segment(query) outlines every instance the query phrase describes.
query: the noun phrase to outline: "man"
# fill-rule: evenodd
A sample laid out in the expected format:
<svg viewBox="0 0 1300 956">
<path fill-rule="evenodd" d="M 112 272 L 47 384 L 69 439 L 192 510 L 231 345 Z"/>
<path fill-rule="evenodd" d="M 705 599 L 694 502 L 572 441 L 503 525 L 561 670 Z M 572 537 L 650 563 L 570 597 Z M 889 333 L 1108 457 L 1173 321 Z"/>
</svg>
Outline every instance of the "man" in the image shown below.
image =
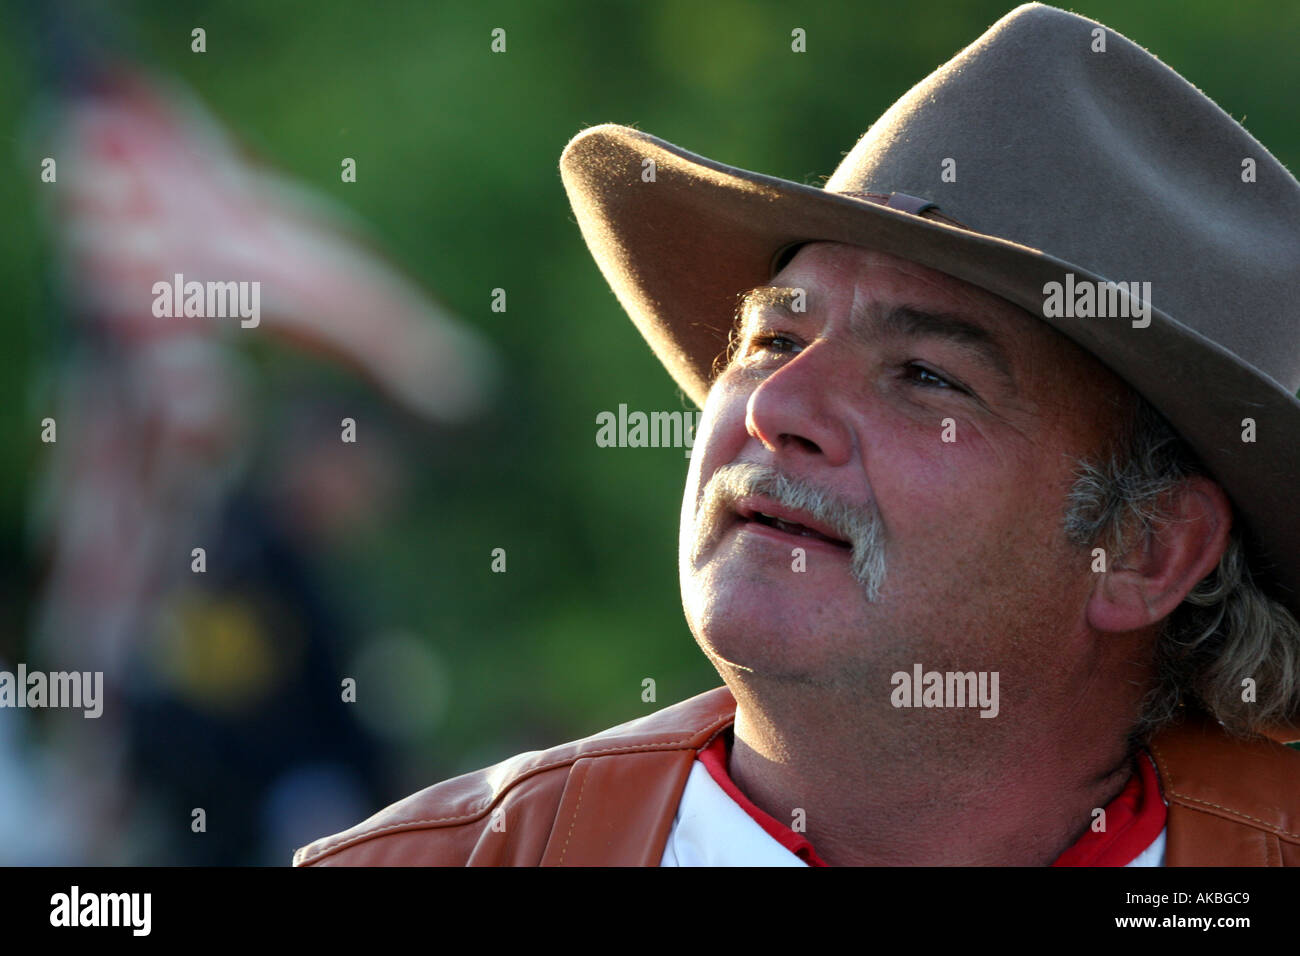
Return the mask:
<svg viewBox="0 0 1300 956">
<path fill-rule="evenodd" d="M 683 503 L 680 563 L 685 617 L 727 686 L 585 739 L 438 784 L 296 854 L 296 864 L 757 864 L 1282 865 L 1300 863 L 1300 755 L 1275 742 L 1300 708 L 1300 515 L 1289 505 L 1300 469 L 1300 351 L 1292 331 L 1300 278 L 1300 185 L 1229 116 L 1139 46 L 1091 21 L 1046 6 L 1021 6 L 901 99 L 862 138 L 821 190 L 721 165 L 634 130 L 601 125 L 568 145 L 560 166 L 584 236 L 619 299 L 680 386 L 704 408 Z"/>
</svg>

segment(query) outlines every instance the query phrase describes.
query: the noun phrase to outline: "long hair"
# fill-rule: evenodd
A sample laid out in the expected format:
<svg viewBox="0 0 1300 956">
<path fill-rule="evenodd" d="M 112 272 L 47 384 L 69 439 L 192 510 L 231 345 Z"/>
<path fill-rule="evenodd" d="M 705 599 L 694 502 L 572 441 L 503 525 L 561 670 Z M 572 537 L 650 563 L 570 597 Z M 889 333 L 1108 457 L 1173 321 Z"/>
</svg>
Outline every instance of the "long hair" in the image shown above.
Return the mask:
<svg viewBox="0 0 1300 956">
<path fill-rule="evenodd" d="M 1300 623 L 1290 611 L 1267 593 L 1257 580 L 1250 557 L 1252 544 L 1235 510 L 1230 538 L 1217 567 L 1194 587 L 1165 622 L 1155 648 L 1156 682 L 1144 699 L 1141 717 L 1132 737 L 1143 741 L 1175 717 L 1179 706 L 1193 700 L 1232 733 L 1246 737 L 1272 723 L 1294 719 L 1300 712 Z M 1078 461 L 1077 478 L 1069 494 L 1065 528 L 1070 539 L 1081 547 L 1102 546 L 1117 559 L 1138 548 L 1172 518 L 1168 506 L 1186 478 L 1209 473 L 1165 419 L 1145 400 L 1136 395 L 1136 408 L 1116 448 L 1102 461 Z"/>
</svg>

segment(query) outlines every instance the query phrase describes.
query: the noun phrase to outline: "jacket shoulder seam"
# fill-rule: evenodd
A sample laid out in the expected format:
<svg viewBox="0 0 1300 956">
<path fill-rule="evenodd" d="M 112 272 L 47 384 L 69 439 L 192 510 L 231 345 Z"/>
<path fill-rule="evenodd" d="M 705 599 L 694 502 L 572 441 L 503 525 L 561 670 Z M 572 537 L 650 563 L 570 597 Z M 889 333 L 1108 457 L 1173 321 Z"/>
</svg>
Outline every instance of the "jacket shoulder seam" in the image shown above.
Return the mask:
<svg viewBox="0 0 1300 956">
<path fill-rule="evenodd" d="M 1177 789 L 1172 778 L 1172 772 L 1158 746 L 1153 741 L 1148 747 L 1157 760 L 1158 767 L 1168 780 L 1167 794 L 1171 802 L 1176 802 L 1190 809 L 1208 813 L 1218 811 L 1216 815 L 1234 817 L 1255 829 L 1261 829 L 1292 841 L 1300 841 L 1300 833 L 1287 830 L 1281 826 L 1237 809 L 1197 797 Z"/>
<path fill-rule="evenodd" d="M 387 831 L 433 828 L 472 822 L 481 818 L 515 786 L 534 776 L 575 763 L 579 760 L 635 751 L 648 752 L 688 749 L 682 746 L 703 733 L 708 734 L 710 740 L 717 730 L 734 720 L 734 712 L 722 716 L 700 730 L 692 731 L 680 739 L 658 743 L 605 748 L 587 753 L 575 753 L 535 767 L 506 780 L 487 803 L 477 811 L 452 816 L 400 821 L 375 827 L 333 843 L 327 842 L 310 854 L 304 853 L 296 862 L 299 866 L 311 863 L 379 836 L 388 835 Z"/>
<path fill-rule="evenodd" d="M 574 829 L 580 813 L 583 796 L 585 792 L 586 784 L 590 778 L 590 772 L 584 772 L 582 782 L 578 792 L 577 801 L 559 858 L 558 865 L 563 865 L 563 861 L 573 834 Z"/>
<path fill-rule="evenodd" d="M 1250 815 L 1238 810 L 1198 798 L 1175 790 L 1170 790 L 1170 799 L 1184 805 L 1196 804 L 1201 806 L 1188 806 L 1189 809 L 1198 810 L 1203 807 L 1247 821 L 1253 828 L 1265 830 L 1276 835 L 1287 838 L 1291 841 L 1300 841 L 1300 832 L 1292 832 L 1270 822 Z M 1202 813 L 1210 810 L 1201 810 Z"/>
</svg>

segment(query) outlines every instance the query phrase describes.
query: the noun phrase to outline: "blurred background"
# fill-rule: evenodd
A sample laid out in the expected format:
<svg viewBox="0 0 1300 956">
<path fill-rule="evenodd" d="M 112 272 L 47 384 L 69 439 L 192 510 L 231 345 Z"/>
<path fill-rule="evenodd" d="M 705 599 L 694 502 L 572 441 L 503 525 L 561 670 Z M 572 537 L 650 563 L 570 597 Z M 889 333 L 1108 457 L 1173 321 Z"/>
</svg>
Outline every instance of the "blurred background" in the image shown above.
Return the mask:
<svg viewBox="0 0 1300 956">
<path fill-rule="evenodd" d="M 818 185 L 882 110 L 1012 7 L 998 2 L 387 3 L 70 3 L 9 3 L 0 22 L 0 288 L 0 669 L 103 670 L 105 712 L 0 709 L 0 864 L 288 864 L 293 849 L 436 781 L 606 728 L 720 684 L 683 623 L 676 573 L 677 524 L 687 459 L 680 448 L 598 448 L 597 413 L 690 409 L 620 310 L 580 239 L 556 167 L 565 142 L 586 125 L 609 121 L 632 125 L 722 162 Z M 1106 0 L 1071 7 L 1142 43 L 1245 124 L 1288 168 L 1299 169 L 1300 4 Z M 261 280 L 261 321 L 151 316 L 145 290 L 177 272 L 192 280 Z M 793 28 L 806 30 L 807 53 L 790 52 Z M 493 29 L 505 29 L 505 53 L 491 52 Z"/>
</svg>

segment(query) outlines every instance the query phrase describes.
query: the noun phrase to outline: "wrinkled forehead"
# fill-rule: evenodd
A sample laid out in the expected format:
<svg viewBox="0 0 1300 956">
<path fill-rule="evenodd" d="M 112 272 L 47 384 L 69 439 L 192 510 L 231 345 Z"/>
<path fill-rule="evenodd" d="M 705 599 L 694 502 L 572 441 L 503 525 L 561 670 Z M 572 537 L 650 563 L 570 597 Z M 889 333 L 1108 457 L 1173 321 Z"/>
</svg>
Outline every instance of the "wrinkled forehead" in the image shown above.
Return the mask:
<svg viewBox="0 0 1300 956">
<path fill-rule="evenodd" d="M 817 310 L 846 306 L 856 314 L 872 305 L 912 304 L 952 313 L 969 312 L 972 317 L 1021 326 L 1025 334 L 1057 334 L 1050 327 L 1017 305 L 975 285 L 919 263 L 880 251 L 841 243 L 823 241 L 806 243 L 794 249 L 768 283 L 746 291 L 740 296 L 738 317 L 744 317 L 763 307 L 794 307 L 800 311 Z"/>
</svg>

